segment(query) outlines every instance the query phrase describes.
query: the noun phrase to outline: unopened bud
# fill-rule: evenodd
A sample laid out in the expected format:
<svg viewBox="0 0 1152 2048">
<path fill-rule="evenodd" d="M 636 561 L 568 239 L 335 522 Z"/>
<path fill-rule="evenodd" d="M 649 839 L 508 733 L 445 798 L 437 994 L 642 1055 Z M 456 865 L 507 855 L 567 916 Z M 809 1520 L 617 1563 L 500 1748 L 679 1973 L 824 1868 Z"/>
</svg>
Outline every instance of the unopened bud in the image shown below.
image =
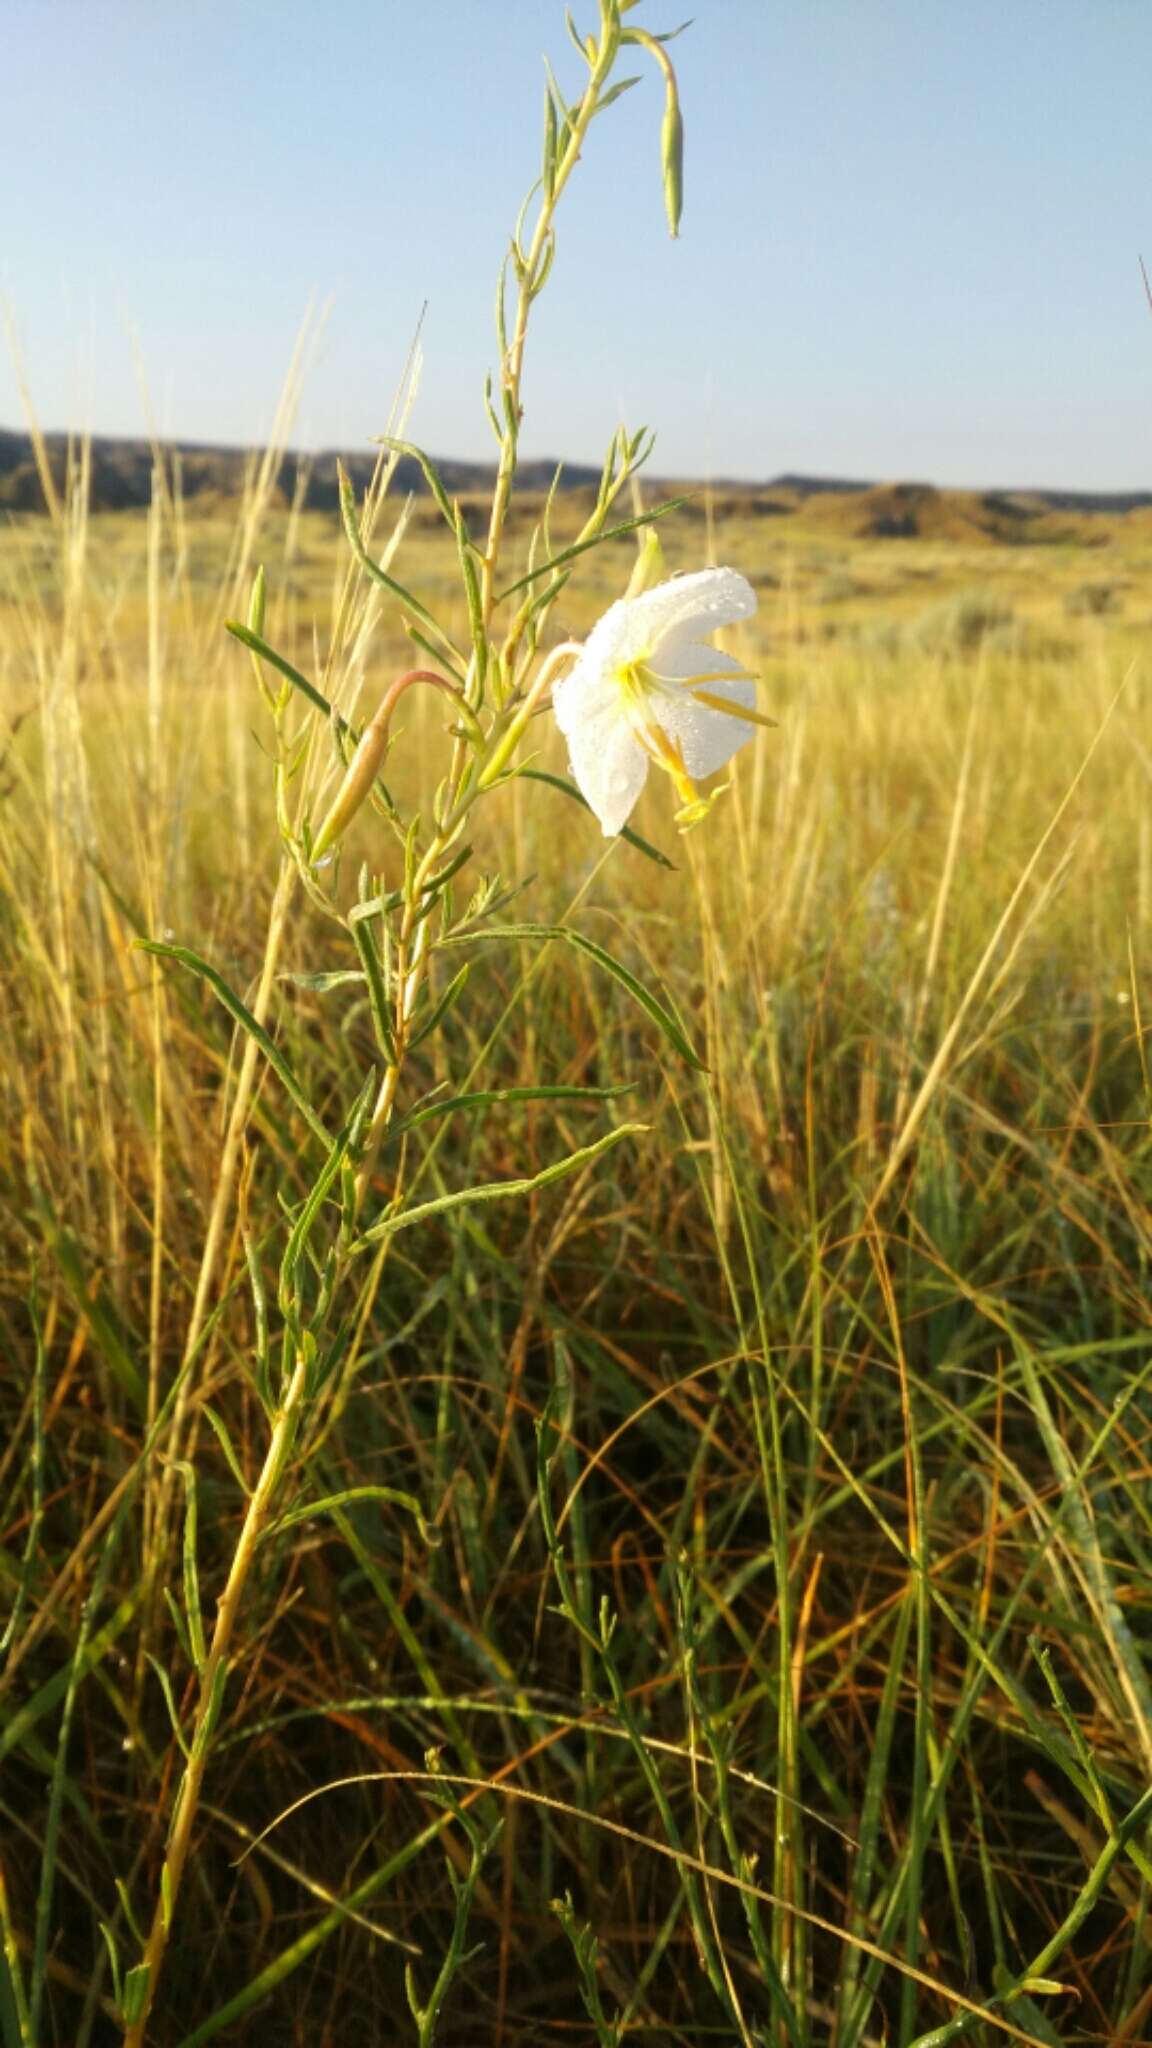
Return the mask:
<svg viewBox="0 0 1152 2048">
<path fill-rule="evenodd" d="M 386 755 L 388 744 L 387 726 L 373 721 L 365 730 L 352 756 L 334 801 L 313 843 L 311 859 L 314 865 L 336 843 L 367 798 Z"/>
<path fill-rule="evenodd" d="M 622 38 L 624 43 L 644 48 L 661 69 L 665 83 L 665 106 L 661 138 L 663 183 L 666 214 L 672 237 L 678 236 L 683 200 L 683 151 L 684 135 L 675 70 L 664 46 L 671 37 L 656 37 L 641 28 L 623 29 Z"/>
<path fill-rule="evenodd" d="M 634 598 L 667 578 L 668 573 L 662 546 L 657 531 L 652 527 L 647 527 L 639 542 L 639 551 L 625 595 L 626 599 Z"/>
<path fill-rule="evenodd" d="M 666 70 L 666 102 L 662 130 L 662 149 L 665 208 L 671 235 L 677 238 L 683 203 L 683 124 L 674 72 L 669 65 Z"/>
</svg>

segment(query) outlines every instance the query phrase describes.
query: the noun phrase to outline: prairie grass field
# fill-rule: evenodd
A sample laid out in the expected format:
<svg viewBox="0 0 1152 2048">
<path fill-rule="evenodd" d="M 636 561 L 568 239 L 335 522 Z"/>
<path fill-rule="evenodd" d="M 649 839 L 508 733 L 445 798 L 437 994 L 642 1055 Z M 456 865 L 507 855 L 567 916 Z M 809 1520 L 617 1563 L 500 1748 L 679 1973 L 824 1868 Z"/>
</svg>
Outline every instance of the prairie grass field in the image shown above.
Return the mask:
<svg viewBox="0 0 1152 2048">
<path fill-rule="evenodd" d="M 759 616 L 729 633 L 778 729 L 755 733 L 710 819 L 682 837 L 655 776 L 623 841 L 550 781 L 512 775 L 478 813 L 462 895 L 491 880 L 470 931 L 504 940 L 432 952 L 438 1033 L 405 1064 L 390 1137 L 370 1167 L 372 1214 L 427 1212 L 371 1247 L 302 1437 L 300 1507 L 263 1528 L 238 1619 L 149 2042 L 529 2048 L 1152 2041 L 1152 1685 L 1151 1131 L 1144 1041 L 1152 915 L 1148 648 L 1150 516 L 1045 516 L 991 533 L 945 493 L 919 533 L 861 532 L 859 500 L 764 503 L 700 491 L 660 527 L 671 570 L 730 563 L 757 588 Z M 361 863 L 393 887 L 406 855 L 379 807 L 360 812 L 336 861 L 308 885 L 277 833 L 274 727 L 248 651 L 226 630 L 266 572 L 265 640 L 354 722 L 412 656 L 397 606 L 351 557 L 337 517 L 286 505 L 268 470 L 238 502 L 188 502 L 161 461 L 150 513 L 88 512 L 80 453 L 52 511 L 0 527 L 0 1202 L 2 2048 L 98 2048 L 122 2039 L 127 1977 L 147 1932 L 204 1648 L 268 1443 L 267 1358 L 279 1342 L 285 1249 L 350 1102 L 374 1058 L 369 998 L 342 927 Z M 428 499 L 385 499 L 375 543 L 458 637 L 468 632 L 456 550 Z M 432 814 L 447 712 L 417 691 L 402 706 L 385 780 L 406 813 Z M 316 818 L 340 770 L 329 720 L 288 690 L 285 789 Z M 551 640 L 583 635 L 629 580 L 631 534 L 578 560 L 548 625 Z M 564 744 L 547 715 L 533 722 L 527 765 L 564 779 Z M 208 964 L 266 1034 L 259 1042 L 179 949 Z M 507 568 L 525 564 L 538 505 L 510 525 Z M 560 493 L 553 539 L 571 540 L 587 507 Z M 447 1199 L 509 1181 L 530 1183 L 516 1202 Z M 551 1184 L 548 1167 L 638 1125 Z"/>
</svg>

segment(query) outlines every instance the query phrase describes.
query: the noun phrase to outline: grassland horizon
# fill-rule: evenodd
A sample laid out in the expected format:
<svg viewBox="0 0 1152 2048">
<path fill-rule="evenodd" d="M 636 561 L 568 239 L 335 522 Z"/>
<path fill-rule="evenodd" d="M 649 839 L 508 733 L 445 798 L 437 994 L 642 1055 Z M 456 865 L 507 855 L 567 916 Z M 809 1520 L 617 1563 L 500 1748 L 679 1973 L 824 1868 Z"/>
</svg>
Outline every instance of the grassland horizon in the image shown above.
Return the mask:
<svg viewBox="0 0 1152 2048">
<path fill-rule="evenodd" d="M 717 498 L 730 512 L 786 518 L 819 499 L 825 523 L 855 538 L 963 532 L 965 525 L 996 540 L 1089 539 L 1096 515 L 1122 516 L 1152 507 L 1152 488 L 1082 489 L 1050 481 L 1006 482 L 1002 477 L 960 487 L 900 476 L 854 477 L 837 468 L 810 474 L 784 470 L 769 477 L 662 474 L 658 456 L 645 467 L 650 492 Z M 20 431 L 0 426 L 0 511 L 44 513 L 64 490 L 71 449 L 85 447 L 89 506 L 94 511 L 145 509 L 150 502 L 156 461 L 179 472 L 182 495 L 189 506 L 206 497 L 240 506 L 252 467 L 266 460 L 266 448 L 146 434 L 110 436 L 75 430 L 46 430 L 37 423 Z M 374 449 L 295 448 L 287 443 L 276 451 L 275 498 L 285 506 L 296 502 L 308 510 L 338 510 L 337 464 L 341 462 L 359 488 L 368 489 L 378 457 Z M 519 494 L 595 490 L 600 466 L 547 454 L 518 458 L 517 478 Z M 497 464 L 434 454 L 437 472 L 454 495 L 474 498 L 492 490 Z M 430 494 L 427 479 L 415 455 L 397 462 L 391 488 L 423 500 Z M 1087 515 L 1083 530 L 1048 518 L 1052 514 Z M 1099 527 L 1094 536 L 1102 544 L 1108 528 Z"/>
</svg>

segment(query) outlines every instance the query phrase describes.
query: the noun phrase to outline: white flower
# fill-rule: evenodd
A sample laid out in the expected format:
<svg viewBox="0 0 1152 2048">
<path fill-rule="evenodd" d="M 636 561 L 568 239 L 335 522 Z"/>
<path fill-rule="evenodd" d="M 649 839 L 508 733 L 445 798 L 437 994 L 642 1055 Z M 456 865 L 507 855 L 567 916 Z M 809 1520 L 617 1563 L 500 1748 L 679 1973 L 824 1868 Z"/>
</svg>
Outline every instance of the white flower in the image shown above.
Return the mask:
<svg viewBox="0 0 1152 2048">
<path fill-rule="evenodd" d="M 752 734 L 755 724 L 771 724 L 755 707 L 755 680 L 735 660 L 702 637 L 755 612 L 757 599 L 747 579 L 731 568 L 709 568 L 664 582 L 614 603 L 597 623 L 567 674 L 554 686 L 552 701 L 558 723 L 567 740 L 573 776 L 608 837 L 620 833 L 645 783 L 650 761 L 671 774 L 684 808 L 676 815 L 683 826 L 694 822 L 710 808 L 694 783 L 720 769 Z"/>
</svg>

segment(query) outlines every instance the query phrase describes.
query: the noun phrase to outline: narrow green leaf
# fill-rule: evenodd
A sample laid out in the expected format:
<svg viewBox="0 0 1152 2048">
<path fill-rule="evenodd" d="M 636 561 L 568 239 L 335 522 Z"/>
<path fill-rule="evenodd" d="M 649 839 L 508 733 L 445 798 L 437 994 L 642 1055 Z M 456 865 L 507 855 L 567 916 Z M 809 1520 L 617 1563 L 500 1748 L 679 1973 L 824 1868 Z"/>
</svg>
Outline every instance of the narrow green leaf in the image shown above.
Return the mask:
<svg viewBox="0 0 1152 2048">
<path fill-rule="evenodd" d="M 598 102 L 598 112 L 602 112 L 630 89 L 640 82 L 640 75 L 633 75 L 620 81 L 601 96 Z"/>
<path fill-rule="evenodd" d="M 331 1144 L 330 1136 L 288 1063 L 268 1033 L 217 970 L 200 956 L 189 949 L 154 940 L 136 941 L 141 950 L 159 957 L 169 958 L 193 972 L 206 982 L 236 1023 L 254 1039 L 312 1131 L 327 1145 Z"/>
<path fill-rule="evenodd" d="M 466 676 L 458 658 L 450 660 L 447 650 L 433 642 L 408 620 L 404 628 L 408 638 L 424 653 L 428 655 L 433 663 L 463 694 L 466 690 Z"/>
<path fill-rule="evenodd" d="M 558 130 L 557 111 L 550 79 L 546 85 L 544 137 L 542 156 L 542 181 L 545 198 L 550 201 L 554 193 L 557 163 L 557 142 Z"/>
<path fill-rule="evenodd" d="M 251 1490 L 246 1480 L 236 1451 L 225 1423 L 220 1415 L 208 1404 L 203 1403 L 202 1412 L 212 1428 L 234 1478 L 244 1494 L 250 1497 Z"/>
<path fill-rule="evenodd" d="M 660 518 L 681 507 L 689 501 L 689 494 L 683 494 L 572 544 L 547 561 L 534 568 L 499 593 L 495 603 L 500 604 L 528 585 L 551 573 L 559 566 L 603 542 L 616 538 Z"/>
<path fill-rule="evenodd" d="M 516 618 L 525 625 L 533 627 L 534 644 L 540 618 L 544 615 L 566 587 L 571 577 L 571 570 L 564 570 L 524 602 Z"/>
<path fill-rule="evenodd" d="M 628 992 L 690 1066 L 701 1072 L 708 1070 L 673 1013 L 663 1004 L 627 969 L 600 945 L 576 931 L 563 928 L 568 943 L 599 966 Z"/>
<path fill-rule="evenodd" d="M 150 1651 L 146 1651 L 145 1655 L 160 1686 L 168 1714 L 172 1732 L 183 1755 L 187 1760 L 190 1754 L 189 1746 L 182 1728 L 171 1682 L 170 1674 Z"/>
<path fill-rule="evenodd" d="M 123 2018 L 129 2026 L 139 2020 L 144 2011 L 150 1974 L 150 1966 L 144 1962 L 135 1966 L 128 1971 L 124 1981 Z"/>
<path fill-rule="evenodd" d="M 470 971 L 470 966 L 467 962 L 447 986 L 424 1020 L 420 1024 L 409 1041 L 410 1048 L 415 1048 L 438 1028 L 463 993 Z"/>
<path fill-rule="evenodd" d="M 175 1467 L 183 1480 L 186 1495 L 183 1543 L 183 1581 L 185 1610 L 193 1658 L 197 1671 L 202 1670 L 205 1661 L 206 1651 L 199 1587 L 197 1550 L 198 1528 L 198 1495 L 195 1468 L 186 1460 L 175 1460 Z"/>
<path fill-rule="evenodd" d="M 326 993 L 338 987 L 363 982 L 364 976 L 360 970 L 347 969 L 313 972 L 283 971 L 276 979 L 313 992 Z"/>
<path fill-rule="evenodd" d="M 613 1099 L 632 1091 L 633 1083 L 622 1083 L 604 1087 L 546 1085 L 480 1090 L 431 1103 L 391 1127 L 388 1133 L 388 1142 L 392 1143 L 425 1123 L 449 1114 L 500 1104 L 512 1104 L 559 1100 L 577 1100 L 598 1101 Z"/>
<path fill-rule="evenodd" d="M 106 1922 L 102 1920 L 98 1923 L 108 1956 L 113 1988 L 113 1997 L 116 2007 L 122 2009 L 123 1997 L 123 1982 L 118 1947 L 112 1930 Z"/>
<path fill-rule="evenodd" d="M 289 1510 L 278 1519 L 268 1533 L 276 1533 L 352 1503 L 372 1501 L 385 1502 L 405 1509 L 416 1520 L 423 1540 L 432 1547 L 440 1542 L 440 1534 L 427 1523 L 419 1502 L 411 1494 L 381 1485 L 365 1485 L 344 1490 L 316 1501 L 305 1502 Z"/>
<path fill-rule="evenodd" d="M 282 1258 L 279 1281 L 279 1292 L 282 1309 L 288 1315 L 293 1303 L 297 1269 L 308 1244 L 315 1221 L 337 1178 L 348 1151 L 349 1134 L 347 1128 L 331 1147 L 328 1157 L 307 1196 L 301 1205 Z M 367 1085 L 371 1085 L 373 1076 L 369 1076 Z"/>
<path fill-rule="evenodd" d="M 198 1759 L 208 1753 L 222 1707 L 229 1673 L 229 1661 L 225 1657 L 217 1665 L 213 1675 L 212 1688 L 205 1714 L 193 1743 L 191 1754 L 193 1759 Z"/>
<path fill-rule="evenodd" d="M 182 1652 L 190 1665 L 195 1664 L 184 1612 L 170 1587 L 166 1585 L 163 1589 L 163 1597 Z"/>
<path fill-rule="evenodd" d="M 258 1395 L 267 1416 L 271 1419 L 275 1406 L 272 1390 L 267 1292 L 260 1262 L 259 1248 L 251 1232 L 246 1230 L 243 1235 L 243 1245 L 253 1302 L 255 1366 L 255 1379 Z"/>
<path fill-rule="evenodd" d="M 679 1021 L 635 976 L 601 946 L 581 933 L 566 927 L 526 924 L 486 928 L 447 937 L 440 942 L 444 947 L 481 940 L 502 942 L 512 940 L 563 941 L 589 958 L 628 992 L 684 1060 L 697 1071 L 708 1072 L 707 1065 L 696 1052 Z"/>
<path fill-rule="evenodd" d="M 414 460 L 420 467 L 438 507 L 449 525 L 454 526 L 454 517 L 452 504 L 437 467 L 430 457 L 415 444 L 389 435 L 374 437 L 377 444 L 384 446 L 401 456 Z"/>
<path fill-rule="evenodd" d="M 489 650 L 485 627 L 480 586 L 476 568 L 475 553 L 468 532 L 463 512 L 458 503 L 455 508 L 454 530 L 457 544 L 458 556 L 469 616 L 469 623 L 478 680 L 477 704 L 482 701 L 484 680 L 487 671 Z"/>
<path fill-rule="evenodd" d="M 317 709 L 344 731 L 352 731 L 350 726 L 315 686 L 249 626 L 239 621 L 227 620 L 224 625 L 228 632 L 262 660 L 266 661 L 281 674 Z"/>
<path fill-rule="evenodd" d="M 556 239 L 554 233 L 550 232 L 547 236 L 531 280 L 531 295 L 533 299 L 543 291 L 553 266 L 556 248 Z"/>
<path fill-rule="evenodd" d="M 367 897 L 353 906 L 348 914 L 349 925 L 354 927 L 357 923 L 365 919 L 388 915 L 405 901 L 405 893 L 402 888 L 372 897 Z"/>
<path fill-rule="evenodd" d="M 595 49 L 595 40 L 590 34 L 585 41 L 576 25 L 571 10 L 565 9 L 565 22 L 569 36 L 578 53 L 585 62 L 590 62 Z"/>
<path fill-rule="evenodd" d="M 363 918 L 354 916 L 349 920 L 350 931 L 362 965 L 377 1042 L 387 1061 L 394 1064 L 398 1057 L 392 1021 L 389 1011 L 388 995 L 383 966 L 373 933 Z"/>
<path fill-rule="evenodd" d="M 422 887 L 420 906 L 416 914 L 417 921 L 426 916 L 447 884 L 456 876 L 472 857 L 473 847 L 469 844 L 461 848 L 455 856 L 426 880 Z"/>
<path fill-rule="evenodd" d="M 518 771 L 521 776 L 549 785 L 590 811 L 591 807 L 575 784 L 563 777 L 534 767 L 524 767 Z M 671 871 L 676 872 L 676 865 L 661 851 L 627 825 L 622 828 L 619 836 L 653 861 Z"/>
<path fill-rule="evenodd" d="M 1004 1998 L 1013 2021 L 1026 2030 L 1035 2040 L 1047 2044 L 1047 2048 L 1066 2048 L 1064 2037 L 1021 1987 L 1017 1989 L 1011 1973 L 999 1964 L 993 1967 L 993 1982 L 997 1990 Z M 1063 1991 L 1064 1987 L 1056 1986 L 1056 1991 Z M 1036 1980 L 1026 1980 L 1034 1985 Z"/>
<path fill-rule="evenodd" d="M 353 487 L 341 464 L 338 469 L 340 501 L 345 530 L 354 554 L 367 575 L 388 592 L 398 603 L 421 621 L 449 651 L 453 658 L 459 662 L 459 651 L 425 605 L 373 560 L 362 538 Z"/>
<path fill-rule="evenodd" d="M 262 564 L 257 568 L 253 582 L 249 605 L 248 623 L 250 630 L 261 636 L 264 632 L 266 612 L 266 572 Z"/>
<path fill-rule="evenodd" d="M 532 1176 L 484 1184 L 445 1195 L 383 1219 L 367 1231 L 353 1246 L 353 1251 L 360 1251 L 430 1218 L 447 1212 L 496 1200 L 515 1198 L 544 1188 L 591 1164 L 625 1139 L 646 1134 L 650 1126 L 629 1122 L 612 1130 L 590 1145 L 577 1150 Z"/>
</svg>

